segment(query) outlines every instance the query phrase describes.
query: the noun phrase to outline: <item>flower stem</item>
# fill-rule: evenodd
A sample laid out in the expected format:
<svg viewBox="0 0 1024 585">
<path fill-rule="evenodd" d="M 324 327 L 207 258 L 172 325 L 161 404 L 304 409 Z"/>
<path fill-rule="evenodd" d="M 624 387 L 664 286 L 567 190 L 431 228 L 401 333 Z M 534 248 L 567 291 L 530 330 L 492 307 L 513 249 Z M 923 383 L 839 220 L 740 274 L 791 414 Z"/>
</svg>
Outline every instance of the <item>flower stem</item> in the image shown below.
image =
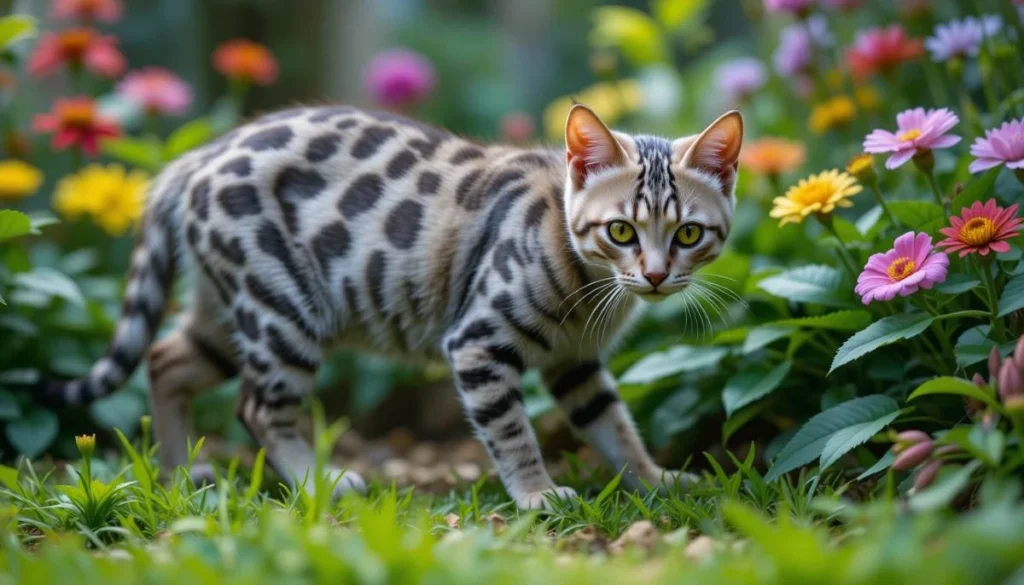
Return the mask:
<svg viewBox="0 0 1024 585">
<path fill-rule="evenodd" d="M 831 216 L 822 216 L 822 214 L 817 214 L 818 220 L 835 238 L 839 246 L 837 254 L 841 261 L 844 265 L 853 279 L 856 280 L 859 274 L 852 259 L 852 255 L 844 242 L 834 227 Z"/>
<path fill-rule="evenodd" d="M 923 171 L 934 196 L 937 204 L 945 209 L 945 205 L 942 194 L 934 175 L 934 171 L 929 171 L 927 172 Z"/>
<path fill-rule="evenodd" d="M 984 261 L 979 263 L 978 268 L 984 282 L 987 293 L 992 330 L 1000 342 L 1004 339 L 1004 330 L 1002 322 L 998 316 L 998 302 L 995 283 L 991 273 L 989 262 Z"/>
<path fill-rule="evenodd" d="M 893 216 L 886 203 L 883 195 L 877 185 L 877 183 L 871 183 L 870 188 L 874 196 L 881 207 L 890 224 L 899 227 L 903 225 Z"/>
</svg>

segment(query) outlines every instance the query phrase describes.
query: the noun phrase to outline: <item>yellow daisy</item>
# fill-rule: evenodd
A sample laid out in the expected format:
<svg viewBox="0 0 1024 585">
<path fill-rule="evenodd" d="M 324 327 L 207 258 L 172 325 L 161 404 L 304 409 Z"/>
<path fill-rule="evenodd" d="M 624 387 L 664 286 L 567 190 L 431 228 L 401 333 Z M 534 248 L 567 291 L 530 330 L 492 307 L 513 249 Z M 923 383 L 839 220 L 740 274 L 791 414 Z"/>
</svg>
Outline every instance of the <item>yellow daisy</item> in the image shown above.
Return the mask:
<svg viewBox="0 0 1024 585">
<path fill-rule="evenodd" d="M 0 161 L 0 201 L 13 201 L 22 199 L 36 193 L 43 181 L 43 174 L 36 168 L 22 161 L 12 159 Z"/>
<path fill-rule="evenodd" d="M 854 102 L 849 96 L 839 95 L 814 106 L 811 112 L 809 122 L 810 129 L 817 134 L 823 134 L 832 129 L 849 124 L 854 118 L 856 114 L 856 106 Z"/>
<path fill-rule="evenodd" d="M 784 196 L 773 199 L 774 206 L 770 213 L 771 218 L 780 219 L 780 226 L 789 223 L 801 223 L 804 218 L 813 213 L 824 214 L 830 213 L 837 207 L 852 207 L 848 198 L 862 191 L 862 186 L 858 184 L 855 178 L 848 173 L 833 169 L 808 177 L 789 189 Z"/>
<path fill-rule="evenodd" d="M 91 164 L 75 174 L 64 178 L 57 184 L 54 200 L 54 207 L 60 214 L 72 219 L 87 215 L 108 234 L 116 236 L 123 234 L 141 218 L 144 206 L 145 193 L 148 187 L 148 176 L 139 170 L 128 172 L 122 165 L 112 164 L 105 167 L 98 164 Z"/>
</svg>

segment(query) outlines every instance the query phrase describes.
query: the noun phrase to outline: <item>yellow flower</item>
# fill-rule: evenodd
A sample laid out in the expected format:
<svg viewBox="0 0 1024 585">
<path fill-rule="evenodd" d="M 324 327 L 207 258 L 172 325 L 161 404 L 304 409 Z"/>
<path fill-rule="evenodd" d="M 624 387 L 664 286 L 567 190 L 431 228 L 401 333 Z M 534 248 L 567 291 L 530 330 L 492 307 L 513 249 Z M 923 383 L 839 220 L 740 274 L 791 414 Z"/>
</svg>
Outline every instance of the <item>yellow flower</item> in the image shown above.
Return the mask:
<svg viewBox="0 0 1024 585">
<path fill-rule="evenodd" d="M 549 137 L 556 139 L 563 137 L 567 115 L 573 104 L 573 99 L 589 107 L 607 124 L 612 125 L 626 115 L 638 111 L 643 104 L 643 97 L 639 84 L 634 80 L 623 80 L 615 82 L 603 82 L 592 85 L 571 96 L 563 96 L 556 99 L 547 106 L 544 113 L 545 130 Z"/>
<path fill-rule="evenodd" d="M 868 85 L 856 87 L 854 94 L 855 100 L 857 104 L 861 109 L 871 111 L 879 109 L 882 104 L 882 98 L 880 92 L 875 88 Z"/>
<path fill-rule="evenodd" d="M 846 167 L 846 171 L 858 180 L 863 183 L 871 185 L 876 180 L 877 176 L 874 167 L 874 159 L 871 154 L 861 153 L 852 158 L 848 163 Z"/>
<path fill-rule="evenodd" d="M 762 175 L 777 175 L 795 170 L 804 163 L 806 156 L 805 147 L 801 143 L 777 137 L 765 137 L 745 144 L 740 154 L 740 163 L 743 168 Z"/>
<path fill-rule="evenodd" d="M 808 177 L 789 189 L 784 196 L 775 198 L 773 202 L 774 206 L 770 213 L 771 218 L 781 219 L 780 226 L 789 223 L 801 223 L 804 218 L 813 213 L 826 214 L 830 213 L 837 207 L 851 207 L 852 205 L 848 198 L 860 192 L 862 188 L 850 174 L 834 169 Z"/>
<path fill-rule="evenodd" d="M 847 124 L 852 121 L 856 113 L 856 105 L 849 96 L 841 95 L 832 98 L 822 103 L 815 105 L 812 109 L 809 122 L 810 129 L 817 134 L 823 134 L 829 130 Z"/>
<path fill-rule="evenodd" d="M 54 207 L 60 214 L 72 219 L 87 215 L 106 232 L 111 235 L 121 235 L 137 222 L 142 216 L 146 191 L 148 187 L 148 176 L 140 171 L 127 172 L 123 166 L 115 164 L 104 167 L 98 164 L 91 164 L 74 175 L 66 177 L 59 182 L 55 190 Z"/>
<path fill-rule="evenodd" d="M 662 32 L 657 22 L 644 12 L 633 8 L 620 6 L 604 6 L 593 9 L 595 24 L 589 35 L 590 43 L 597 48 L 613 47 L 618 49 L 626 60 L 637 67 L 666 61 L 668 52 Z"/>
<path fill-rule="evenodd" d="M 38 169 L 22 161 L 12 159 L 0 161 L 0 201 L 10 201 L 19 200 L 34 194 L 42 184 L 43 176 Z"/>
<path fill-rule="evenodd" d="M 96 437 L 95 433 L 90 435 L 79 435 L 75 437 L 75 442 L 77 447 L 84 458 L 88 458 L 91 457 L 95 450 L 96 442 Z"/>
</svg>

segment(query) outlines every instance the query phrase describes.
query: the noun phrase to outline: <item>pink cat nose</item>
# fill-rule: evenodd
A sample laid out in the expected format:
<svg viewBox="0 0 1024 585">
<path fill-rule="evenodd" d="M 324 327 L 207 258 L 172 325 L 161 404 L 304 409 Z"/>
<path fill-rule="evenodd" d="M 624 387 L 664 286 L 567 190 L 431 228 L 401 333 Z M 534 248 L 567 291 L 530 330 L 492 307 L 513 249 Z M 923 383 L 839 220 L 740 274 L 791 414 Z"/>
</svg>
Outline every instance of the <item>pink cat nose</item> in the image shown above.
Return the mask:
<svg viewBox="0 0 1024 585">
<path fill-rule="evenodd" d="M 652 285 L 652 286 L 656 287 L 664 281 L 667 277 L 667 273 L 663 272 L 645 272 L 644 276 Z"/>
</svg>

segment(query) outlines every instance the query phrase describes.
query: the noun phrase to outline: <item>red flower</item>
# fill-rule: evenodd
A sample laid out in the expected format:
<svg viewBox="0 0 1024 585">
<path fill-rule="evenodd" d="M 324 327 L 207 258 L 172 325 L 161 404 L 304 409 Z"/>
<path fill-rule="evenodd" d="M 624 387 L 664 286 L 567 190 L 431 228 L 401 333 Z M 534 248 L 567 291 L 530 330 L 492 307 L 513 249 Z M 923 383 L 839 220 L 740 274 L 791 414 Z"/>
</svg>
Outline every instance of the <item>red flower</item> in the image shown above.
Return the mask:
<svg viewBox="0 0 1024 585">
<path fill-rule="evenodd" d="M 42 36 L 39 43 L 31 56 L 28 68 L 30 73 L 35 76 L 44 76 L 52 73 L 64 65 L 76 69 L 83 66 L 91 72 L 104 77 L 115 78 L 121 75 L 126 67 L 126 60 L 117 47 L 117 38 L 110 36 L 102 36 L 92 28 L 74 28 L 58 33 L 47 33 Z"/>
<path fill-rule="evenodd" d="M 847 52 L 847 58 L 853 77 L 860 82 L 879 72 L 888 74 L 894 72 L 903 62 L 919 58 L 924 54 L 923 40 L 909 37 L 900 25 L 893 25 L 886 28 L 875 28 L 859 32 L 854 44 Z"/>
<path fill-rule="evenodd" d="M 271 85 L 276 81 L 278 73 L 278 64 L 269 49 L 264 45 L 244 39 L 234 39 L 221 44 L 215 51 L 213 55 L 213 65 L 219 72 L 233 80 L 267 86 Z"/>
<path fill-rule="evenodd" d="M 936 245 L 945 248 L 947 255 L 957 251 L 961 257 L 971 253 L 977 253 L 985 257 L 989 252 L 1004 253 L 1011 250 L 1007 241 L 1018 236 L 1023 227 L 1024 220 L 1015 216 L 1019 205 L 1014 204 L 1005 209 L 997 205 L 995 199 L 990 199 L 984 205 L 980 202 L 976 202 L 969 208 L 963 209 L 962 216 L 951 216 L 950 221 L 952 227 L 941 228 L 939 232 L 948 237 Z"/>
<path fill-rule="evenodd" d="M 54 19 L 70 19 L 75 18 L 87 21 L 98 20 L 108 22 L 114 22 L 120 19 L 124 10 L 120 0 L 54 0 L 51 7 L 50 16 Z"/>
<path fill-rule="evenodd" d="M 33 128 L 38 132 L 53 134 L 52 147 L 58 151 L 74 146 L 80 147 L 84 153 L 90 156 L 96 155 L 99 150 L 99 143 L 102 138 L 115 137 L 121 133 L 116 122 L 99 114 L 94 101 L 87 97 L 78 97 L 74 98 L 57 98 L 51 113 L 36 115 Z"/>
</svg>

